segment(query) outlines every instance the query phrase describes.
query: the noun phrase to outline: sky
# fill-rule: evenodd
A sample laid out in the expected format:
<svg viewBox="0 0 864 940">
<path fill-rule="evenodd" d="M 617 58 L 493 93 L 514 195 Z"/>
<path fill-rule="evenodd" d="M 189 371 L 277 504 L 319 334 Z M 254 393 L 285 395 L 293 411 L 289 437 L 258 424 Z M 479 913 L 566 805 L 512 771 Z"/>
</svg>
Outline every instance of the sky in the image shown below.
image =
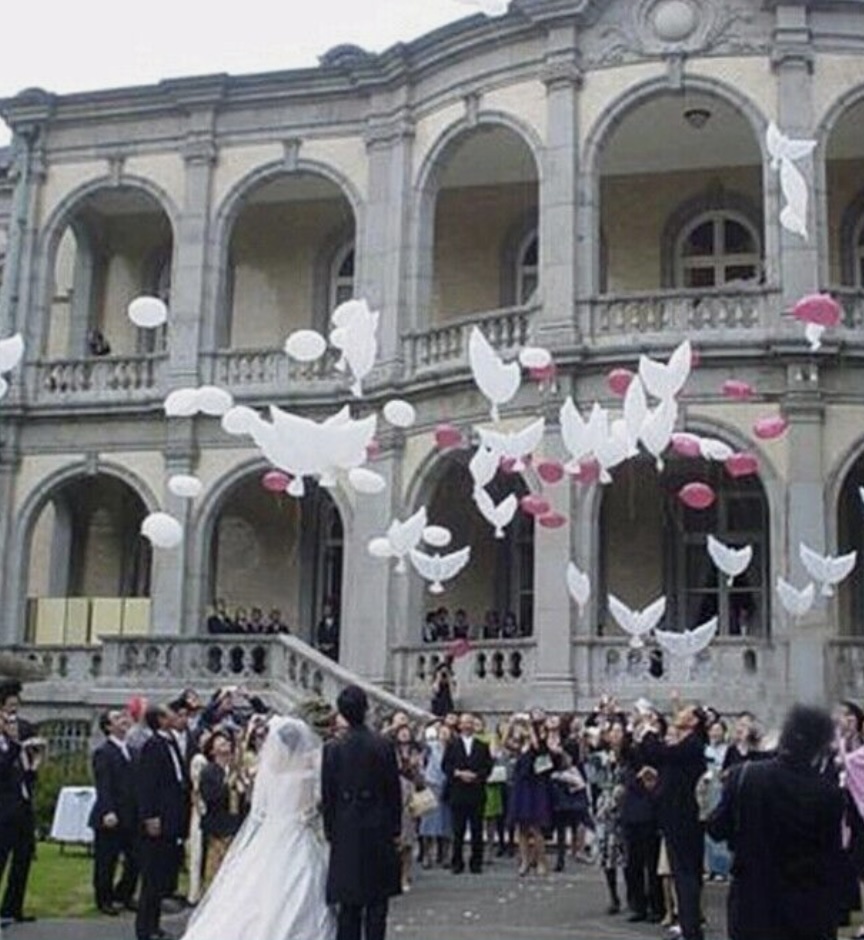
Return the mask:
<svg viewBox="0 0 864 940">
<path fill-rule="evenodd" d="M 142 4 L 110 0 L 48 0 L 42 3 L 6 0 L 12 9 L 4 13 L 4 41 L 0 50 L 0 97 L 10 96 L 27 87 L 37 86 L 58 93 L 155 83 L 164 78 L 223 72 L 241 74 L 317 65 L 318 56 L 338 44 L 351 43 L 376 52 L 402 41 L 407 41 L 454 20 L 479 12 L 475 5 L 483 0 L 248 0 L 233 3 L 198 0 L 149 0 Z M 10 134 L 0 120 L 0 145 L 7 142 Z"/>
</svg>

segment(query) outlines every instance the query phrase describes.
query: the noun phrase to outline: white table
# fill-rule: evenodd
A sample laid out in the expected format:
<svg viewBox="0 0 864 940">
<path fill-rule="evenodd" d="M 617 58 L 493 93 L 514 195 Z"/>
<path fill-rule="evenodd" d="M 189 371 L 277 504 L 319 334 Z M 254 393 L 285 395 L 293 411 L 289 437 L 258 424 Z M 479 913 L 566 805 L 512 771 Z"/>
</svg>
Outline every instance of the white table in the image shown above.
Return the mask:
<svg viewBox="0 0 864 940">
<path fill-rule="evenodd" d="M 96 799 L 96 789 L 90 785 L 79 787 L 65 787 L 61 789 L 55 809 L 50 835 L 50 839 L 61 843 L 88 844 L 93 842 L 94 834 L 88 823 L 89 816 Z"/>
</svg>

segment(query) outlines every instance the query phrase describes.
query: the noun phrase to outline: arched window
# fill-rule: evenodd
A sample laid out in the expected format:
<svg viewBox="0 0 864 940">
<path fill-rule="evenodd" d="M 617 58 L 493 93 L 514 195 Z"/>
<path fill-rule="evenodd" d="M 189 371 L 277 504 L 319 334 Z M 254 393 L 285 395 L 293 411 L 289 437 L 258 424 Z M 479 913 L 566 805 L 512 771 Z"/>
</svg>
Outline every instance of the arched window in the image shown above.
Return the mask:
<svg viewBox="0 0 864 940">
<path fill-rule="evenodd" d="M 853 253 L 853 260 L 852 269 L 854 280 L 854 286 L 858 288 L 864 287 L 864 214 L 862 214 L 856 225 L 852 249 Z"/>
<path fill-rule="evenodd" d="M 328 300 L 330 313 L 342 303 L 351 299 L 354 295 L 355 263 L 355 246 L 353 242 L 349 242 L 340 249 L 336 254 L 330 271 Z"/>
<path fill-rule="evenodd" d="M 518 305 L 526 305 L 532 302 L 536 294 L 539 284 L 539 239 L 537 231 L 533 230 L 525 238 L 519 248 L 516 261 L 516 300 Z"/>
<path fill-rule="evenodd" d="M 697 216 L 683 229 L 676 246 L 676 286 L 697 289 L 722 287 L 737 282 L 757 282 L 761 276 L 761 246 L 757 231 L 743 215 L 725 210 L 715 210 Z"/>
</svg>

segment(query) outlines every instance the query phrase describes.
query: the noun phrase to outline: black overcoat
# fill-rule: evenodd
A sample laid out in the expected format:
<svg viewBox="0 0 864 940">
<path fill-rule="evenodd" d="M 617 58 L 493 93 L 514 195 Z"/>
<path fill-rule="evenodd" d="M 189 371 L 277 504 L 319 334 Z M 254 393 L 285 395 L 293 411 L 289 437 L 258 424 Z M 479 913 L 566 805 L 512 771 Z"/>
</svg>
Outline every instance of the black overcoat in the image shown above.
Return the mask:
<svg viewBox="0 0 864 940">
<path fill-rule="evenodd" d="M 442 768 L 447 780 L 446 786 L 447 802 L 453 807 L 482 808 L 485 798 L 486 781 L 492 771 L 493 763 L 489 746 L 475 737 L 472 740 L 470 757 L 466 752 L 465 744 L 461 736 L 457 736 L 448 743 L 442 762 Z M 454 777 L 457 770 L 473 771 L 477 776 L 477 780 L 471 784 Z"/>
<path fill-rule="evenodd" d="M 331 847 L 327 887 L 327 903 L 366 906 L 400 893 L 400 874 L 397 842 L 401 833 L 402 799 L 395 750 L 390 741 L 362 726 L 347 732 L 343 738 L 330 742 L 325 746 L 322 770 L 322 811 L 325 833 Z"/>
<path fill-rule="evenodd" d="M 136 791 L 136 769 L 131 759 L 125 758 L 120 748 L 110 740 L 105 740 L 95 749 L 92 759 L 93 774 L 95 783 L 96 799 L 89 818 L 89 826 L 95 830 L 103 828 L 103 820 L 106 815 L 113 813 L 118 817 L 118 826 L 121 830 L 135 832 L 138 822 Z"/>
<path fill-rule="evenodd" d="M 178 779 L 175 764 L 171 755 L 171 748 L 175 746 L 160 734 L 153 734 L 143 745 L 136 768 L 136 794 L 139 818 L 142 822 L 156 817 L 161 820 L 162 840 L 178 840 L 186 837 L 188 825 L 189 805 L 188 784 L 184 776 Z M 179 751 L 175 751 L 178 762 L 182 763 Z"/>
</svg>

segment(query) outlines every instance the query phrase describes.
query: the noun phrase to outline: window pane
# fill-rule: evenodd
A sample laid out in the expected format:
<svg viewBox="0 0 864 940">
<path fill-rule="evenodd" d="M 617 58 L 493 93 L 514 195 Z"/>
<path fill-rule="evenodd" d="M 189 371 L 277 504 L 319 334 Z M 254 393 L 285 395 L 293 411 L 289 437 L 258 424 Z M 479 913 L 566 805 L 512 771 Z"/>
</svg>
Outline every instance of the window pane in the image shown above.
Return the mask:
<svg viewBox="0 0 864 940">
<path fill-rule="evenodd" d="M 525 249 L 521 261 L 521 265 L 528 267 L 535 267 L 538 265 L 539 249 L 539 240 L 535 236 L 528 244 Z"/>
<path fill-rule="evenodd" d="M 690 234 L 686 240 L 682 250 L 685 257 L 713 255 L 715 250 L 714 241 L 714 225 L 713 221 L 709 220 L 697 226 Z"/>
<path fill-rule="evenodd" d="M 685 624 L 685 629 L 691 629 L 704 623 L 719 613 L 719 598 L 717 592 L 689 592 L 686 597 Z"/>
<path fill-rule="evenodd" d="M 709 556 L 705 543 L 700 543 L 687 546 L 685 575 L 687 591 L 702 590 L 715 590 L 718 586 L 718 573 Z"/>
<path fill-rule="evenodd" d="M 760 591 L 752 590 L 733 590 L 729 597 L 729 633 L 733 636 L 757 636 L 762 634 L 762 597 Z"/>
<path fill-rule="evenodd" d="M 339 278 L 348 277 L 354 277 L 355 252 L 352 249 L 345 257 L 339 269 L 338 274 Z"/>
<path fill-rule="evenodd" d="M 751 281 L 756 280 L 757 274 L 756 265 L 732 265 L 726 267 L 724 271 L 724 283 L 728 283 L 738 281 Z"/>
<path fill-rule="evenodd" d="M 523 272 L 520 291 L 519 303 L 524 304 L 528 303 L 536 292 L 538 285 L 538 277 L 536 272 Z"/>
<path fill-rule="evenodd" d="M 690 288 L 709 288 L 715 286 L 715 271 L 713 267 L 694 267 L 685 269 L 685 282 L 684 286 Z"/>
<path fill-rule="evenodd" d="M 757 494 L 746 494 L 728 498 L 726 510 L 726 532 L 731 535 L 737 532 L 752 532 L 763 527 L 764 523 L 764 503 Z"/>
<path fill-rule="evenodd" d="M 752 236 L 748 229 L 739 222 L 727 218 L 724 222 L 724 253 L 728 255 L 733 254 L 755 254 L 757 249 Z"/>
<path fill-rule="evenodd" d="M 337 283 L 335 293 L 336 306 L 337 306 L 352 299 L 353 295 L 353 285 L 349 283 Z"/>
</svg>

